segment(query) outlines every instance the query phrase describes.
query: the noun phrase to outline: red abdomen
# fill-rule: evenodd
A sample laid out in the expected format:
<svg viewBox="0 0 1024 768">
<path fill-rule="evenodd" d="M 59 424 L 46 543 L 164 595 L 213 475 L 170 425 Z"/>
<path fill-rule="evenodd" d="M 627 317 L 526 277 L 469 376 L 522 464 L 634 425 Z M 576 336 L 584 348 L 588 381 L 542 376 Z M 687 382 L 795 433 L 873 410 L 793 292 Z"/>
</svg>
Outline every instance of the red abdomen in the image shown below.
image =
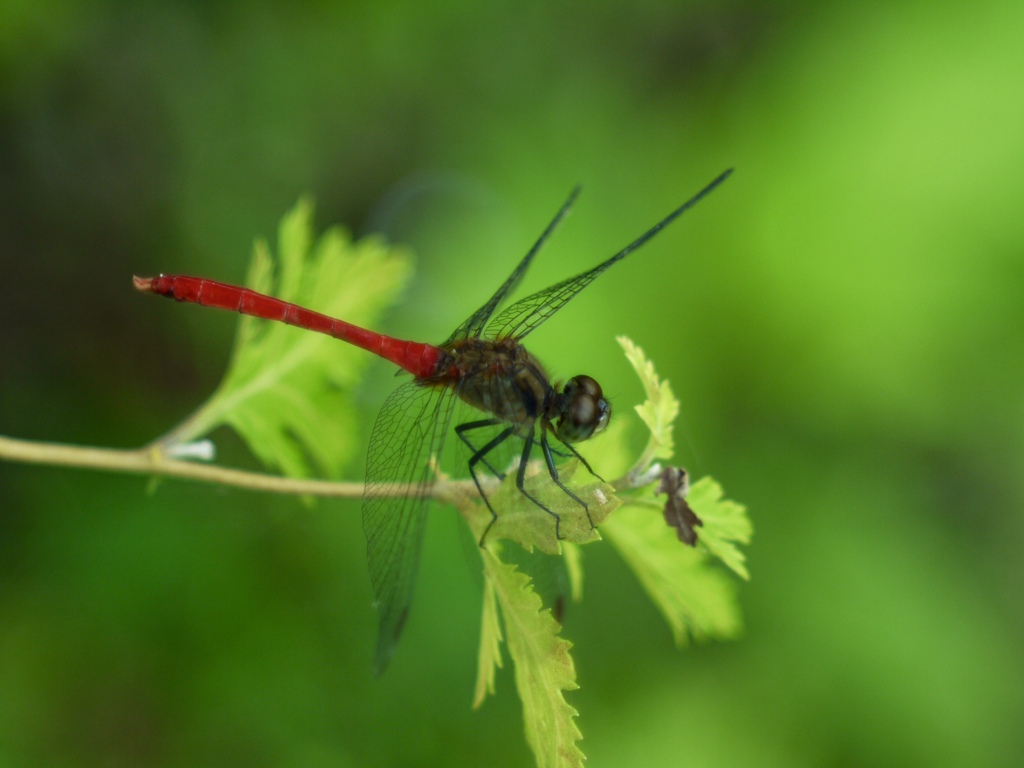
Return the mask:
<svg viewBox="0 0 1024 768">
<path fill-rule="evenodd" d="M 392 338 L 248 289 L 203 278 L 171 275 L 161 275 L 154 278 L 132 278 L 136 290 L 156 294 L 184 302 L 228 310 L 260 318 L 277 321 L 338 338 L 386 359 L 418 377 L 428 378 L 435 375 L 442 352 L 432 345 Z"/>
</svg>

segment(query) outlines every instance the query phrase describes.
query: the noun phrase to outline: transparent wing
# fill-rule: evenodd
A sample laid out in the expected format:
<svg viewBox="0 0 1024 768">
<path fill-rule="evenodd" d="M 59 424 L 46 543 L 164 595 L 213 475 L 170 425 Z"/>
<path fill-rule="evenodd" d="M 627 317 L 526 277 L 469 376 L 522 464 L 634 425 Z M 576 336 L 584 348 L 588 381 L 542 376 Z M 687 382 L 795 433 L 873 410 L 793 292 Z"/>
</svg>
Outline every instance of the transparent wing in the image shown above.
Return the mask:
<svg viewBox="0 0 1024 768">
<path fill-rule="evenodd" d="M 411 603 L 422 545 L 434 473 L 431 457 L 440 455 L 451 418 L 453 397 L 448 388 L 423 387 L 413 380 L 400 386 L 386 400 L 376 420 L 370 439 L 362 513 L 370 577 L 379 613 L 379 631 L 374 667 L 379 674 L 388 664 L 403 628 Z"/>
<path fill-rule="evenodd" d="M 491 338 L 511 337 L 520 340 L 550 317 L 611 266 L 642 246 L 677 218 L 691 208 L 727 178 L 732 171 L 728 169 L 693 197 L 616 254 L 590 270 L 568 279 L 516 302 L 498 315 L 486 328 L 487 336 Z"/>
<path fill-rule="evenodd" d="M 549 318 L 614 263 L 627 255 L 621 252 L 614 257 L 589 271 L 563 281 L 519 301 L 509 307 L 498 315 L 486 328 L 486 335 L 490 338 L 507 338 L 521 339 Z"/>
<path fill-rule="evenodd" d="M 580 191 L 580 186 L 573 189 L 569 197 L 537 241 L 508 278 L 489 300 L 458 327 L 445 344 L 461 339 L 480 336 L 486 324 L 496 309 L 515 288 L 523 278 L 533 258 L 568 213 Z"/>
</svg>

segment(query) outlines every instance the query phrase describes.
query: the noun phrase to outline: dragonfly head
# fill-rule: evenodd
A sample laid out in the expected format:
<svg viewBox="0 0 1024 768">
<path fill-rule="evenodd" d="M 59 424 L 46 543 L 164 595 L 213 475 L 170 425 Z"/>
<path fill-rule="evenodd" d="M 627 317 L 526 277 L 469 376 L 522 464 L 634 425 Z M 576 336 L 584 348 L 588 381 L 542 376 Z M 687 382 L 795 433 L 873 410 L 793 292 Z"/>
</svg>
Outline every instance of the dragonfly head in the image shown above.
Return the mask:
<svg viewBox="0 0 1024 768">
<path fill-rule="evenodd" d="M 600 385 L 592 377 L 580 375 L 572 378 L 565 384 L 559 398 L 558 414 L 554 421 L 554 430 L 557 437 L 566 443 L 571 443 L 586 440 L 604 430 L 609 421 L 611 413 L 611 404 L 603 395 Z"/>
</svg>

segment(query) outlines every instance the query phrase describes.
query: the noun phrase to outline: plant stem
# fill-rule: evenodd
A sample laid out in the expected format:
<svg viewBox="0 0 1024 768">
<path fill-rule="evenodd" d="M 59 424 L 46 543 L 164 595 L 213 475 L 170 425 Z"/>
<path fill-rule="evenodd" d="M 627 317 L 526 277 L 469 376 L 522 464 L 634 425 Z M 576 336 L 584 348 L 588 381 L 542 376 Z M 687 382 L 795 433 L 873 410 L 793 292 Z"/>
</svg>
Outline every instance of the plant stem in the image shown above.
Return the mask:
<svg viewBox="0 0 1024 768">
<path fill-rule="evenodd" d="M 56 466 L 71 467 L 157 476 L 166 476 L 231 486 L 250 490 L 276 493 L 346 498 L 361 498 L 364 484 L 310 479 L 295 479 L 204 464 L 167 457 L 157 445 L 135 449 L 116 449 L 76 446 L 65 444 L 21 440 L 0 435 L 0 460 Z"/>
<path fill-rule="evenodd" d="M 291 478 L 184 460 L 168 456 L 164 447 L 164 438 L 141 448 L 119 449 L 92 447 L 18 439 L 0 435 L 0 461 L 7 461 L 50 466 L 79 468 L 153 476 L 169 477 L 228 486 L 259 492 L 335 498 L 361 498 L 364 490 L 363 483 Z M 425 491 L 435 500 L 454 505 L 469 522 L 475 515 L 482 515 L 475 486 L 470 480 L 450 480 L 441 476 Z M 651 482 L 649 478 L 635 477 L 631 474 L 613 482 L 618 491 L 632 489 Z M 387 491 L 396 496 L 420 495 L 425 490 L 417 484 L 396 484 Z"/>
</svg>

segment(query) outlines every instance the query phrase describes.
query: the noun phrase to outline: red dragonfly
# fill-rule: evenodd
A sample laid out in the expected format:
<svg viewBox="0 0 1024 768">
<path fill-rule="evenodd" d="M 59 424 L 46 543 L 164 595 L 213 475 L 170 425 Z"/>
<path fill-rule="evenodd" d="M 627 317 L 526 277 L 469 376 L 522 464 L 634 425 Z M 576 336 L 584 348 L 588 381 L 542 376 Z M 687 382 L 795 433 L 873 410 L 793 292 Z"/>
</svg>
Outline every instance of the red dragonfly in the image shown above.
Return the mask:
<svg viewBox="0 0 1024 768">
<path fill-rule="evenodd" d="M 515 484 L 522 494 L 551 517 L 560 539 L 560 516 L 528 491 L 524 484 L 528 461 L 538 445 L 552 482 L 579 505 L 590 520 L 588 506 L 561 481 L 554 456 L 574 456 L 597 478 L 573 444 L 590 438 L 607 427 L 612 408 L 595 379 L 581 374 L 568 380 L 560 389 L 553 385 L 541 364 L 522 346 L 523 339 L 617 261 L 635 251 L 722 183 L 731 172 L 731 168 L 623 249 L 591 269 L 520 300 L 494 316 L 495 311 L 521 281 L 535 255 L 568 212 L 580 188 L 576 188 L 531 249 L 491 298 L 439 345 L 395 339 L 241 287 L 195 277 L 163 275 L 153 278 L 134 278 L 134 286 L 140 291 L 276 321 L 329 335 L 376 354 L 414 375 L 387 398 L 376 420 L 369 442 L 362 512 L 370 575 L 380 615 L 375 665 L 379 673 L 388 664 L 409 612 L 435 471 L 452 418 L 454 402 L 461 400 L 487 417 L 457 425 L 454 432 L 469 449 L 468 470 L 492 518 L 480 541 L 481 546 L 498 516 L 481 484 L 481 463 L 493 476 L 504 478 L 491 459 L 511 439 L 521 440 Z M 483 445 L 473 434 L 486 435 Z"/>
</svg>

